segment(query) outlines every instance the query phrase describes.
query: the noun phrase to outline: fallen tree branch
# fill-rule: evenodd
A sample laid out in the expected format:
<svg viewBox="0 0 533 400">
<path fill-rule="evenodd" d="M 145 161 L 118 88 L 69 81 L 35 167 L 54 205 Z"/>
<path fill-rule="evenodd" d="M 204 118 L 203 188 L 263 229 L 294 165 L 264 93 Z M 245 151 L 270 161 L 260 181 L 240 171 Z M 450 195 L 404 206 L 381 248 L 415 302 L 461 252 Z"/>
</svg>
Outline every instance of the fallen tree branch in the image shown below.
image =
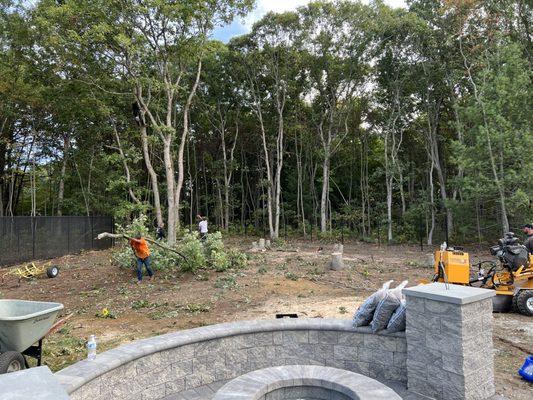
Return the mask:
<svg viewBox="0 0 533 400">
<path fill-rule="evenodd" d="M 169 251 L 173 252 L 181 257 L 187 262 L 188 262 L 187 258 L 182 254 L 176 250 L 172 248 L 165 246 L 158 242 L 154 240 L 148 238 L 144 238 L 146 241 L 159 247 L 167 251 Z M 97 239 L 110 238 L 121 238 L 129 240 L 137 240 L 124 234 L 112 234 L 107 232 L 103 232 L 103 233 L 98 234 Z"/>
</svg>

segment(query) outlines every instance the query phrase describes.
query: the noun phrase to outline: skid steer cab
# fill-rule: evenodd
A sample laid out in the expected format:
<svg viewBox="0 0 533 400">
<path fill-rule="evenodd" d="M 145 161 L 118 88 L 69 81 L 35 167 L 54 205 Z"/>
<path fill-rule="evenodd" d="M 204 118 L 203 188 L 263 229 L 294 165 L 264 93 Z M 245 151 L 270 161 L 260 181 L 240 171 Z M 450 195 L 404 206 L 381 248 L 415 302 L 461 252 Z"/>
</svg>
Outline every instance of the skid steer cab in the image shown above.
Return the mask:
<svg viewBox="0 0 533 400">
<path fill-rule="evenodd" d="M 525 246 L 521 245 L 514 233 L 508 232 L 503 238 L 498 240 L 498 244 L 490 248 L 491 253 L 497 260 L 482 261 L 471 267 L 469 254 L 459 247 L 448 247 L 445 242 L 435 253 L 434 276 L 433 281 L 472 286 L 495 290 L 497 296 L 493 297 L 493 312 L 508 312 L 512 310 L 527 316 L 533 316 L 533 255 L 529 253 Z"/>
</svg>

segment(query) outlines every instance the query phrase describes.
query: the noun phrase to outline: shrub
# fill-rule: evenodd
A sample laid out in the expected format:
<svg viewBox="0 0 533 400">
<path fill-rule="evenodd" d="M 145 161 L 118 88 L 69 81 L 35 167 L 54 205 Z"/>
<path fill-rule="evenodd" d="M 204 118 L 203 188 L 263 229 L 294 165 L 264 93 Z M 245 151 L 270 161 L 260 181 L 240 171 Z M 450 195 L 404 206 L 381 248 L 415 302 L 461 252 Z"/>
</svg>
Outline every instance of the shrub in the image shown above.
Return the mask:
<svg viewBox="0 0 533 400">
<path fill-rule="evenodd" d="M 222 253 L 224 250 L 224 245 L 222 240 L 222 236 L 221 232 L 214 232 L 216 233 L 209 234 L 206 241 L 205 242 L 205 251 L 207 258 L 211 258 L 213 252 Z"/>
<path fill-rule="evenodd" d="M 211 267 L 215 269 L 218 272 L 222 272 L 227 270 L 230 266 L 230 261 L 226 253 L 222 251 L 212 251 L 211 254 L 210 261 Z"/>
<path fill-rule="evenodd" d="M 230 263 L 231 267 L 235 269 L 243 269 L 247 267 L 248 261 L 248 259 L 247 254 L 237 249 L 229 249 L 227 253 Z"/>
<path fill-rule="evenodd" d="M 178 250 L 187 260 L 186 262 L 182 260 L 182 270 L 187 271 L 193 272 L 200 268 L 205 266 L 207 261 L 204 252 L 203 246 L 198 237 L 197 231 L 192 233 L 186 233 L 181 240 L 178 245 Z"/>
</svg>

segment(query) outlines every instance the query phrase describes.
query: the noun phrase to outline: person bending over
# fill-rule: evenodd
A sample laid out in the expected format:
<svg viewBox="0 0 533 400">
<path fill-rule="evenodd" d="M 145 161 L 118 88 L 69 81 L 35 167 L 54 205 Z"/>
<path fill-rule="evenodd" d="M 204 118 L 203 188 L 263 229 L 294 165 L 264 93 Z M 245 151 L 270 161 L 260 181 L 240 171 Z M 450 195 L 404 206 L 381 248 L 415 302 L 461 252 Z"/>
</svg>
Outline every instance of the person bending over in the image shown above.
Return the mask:
<svg viewBox="0 0 533 400">
<path fill-rule="evenodd" d="M 152 280 L 154 275 L 153 271 L 150 266 L 150 250 L 146 241 L 139 232 L 135 237 L 135 239 L 130 239 L 130 244 L 134 252 L 137 259 L 137 276 L 138 280 L 137 283 L 140 284 L 143 278 L 142 266 L 144 265 L 151 280 Z"/>
<path fill-rule="evenodd" d="M 157 240 L 161 240 L 165 239 L 164 223 L 162 223 L 157 227 L 156 232 L 156 236 Z"/>
</svg>

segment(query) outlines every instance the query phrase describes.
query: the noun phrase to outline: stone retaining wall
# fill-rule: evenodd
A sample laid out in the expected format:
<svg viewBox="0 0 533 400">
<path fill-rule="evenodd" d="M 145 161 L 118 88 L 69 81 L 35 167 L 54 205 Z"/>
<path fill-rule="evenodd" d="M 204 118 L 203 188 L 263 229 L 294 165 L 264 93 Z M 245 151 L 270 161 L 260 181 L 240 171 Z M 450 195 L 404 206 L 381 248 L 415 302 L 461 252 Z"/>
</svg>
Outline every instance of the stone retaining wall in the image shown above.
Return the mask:
<svg viewBox="0 0 533 400">
<path fill-rule="evenodd" d="M 360 373 L 370 377 L 407 382 L 406 355 L 406 341 L 404 333 L 386 334 L 371 334 L 368 328 L 352 328 L 350 320 L 300 319 L 276 320 L 244 321 L 215 325 L 182 331 L 133 342 L 100 354 L 95 361 L 81 361 L 57 373 L 56 376 L 74 400 L 102 400 L 107 399 L 150 400 L 170 398 L 179 392 L 212 383 L 232 379 L 245 373 L 264 368 L 283 365 L 325 365 Z"/>
</svg>

